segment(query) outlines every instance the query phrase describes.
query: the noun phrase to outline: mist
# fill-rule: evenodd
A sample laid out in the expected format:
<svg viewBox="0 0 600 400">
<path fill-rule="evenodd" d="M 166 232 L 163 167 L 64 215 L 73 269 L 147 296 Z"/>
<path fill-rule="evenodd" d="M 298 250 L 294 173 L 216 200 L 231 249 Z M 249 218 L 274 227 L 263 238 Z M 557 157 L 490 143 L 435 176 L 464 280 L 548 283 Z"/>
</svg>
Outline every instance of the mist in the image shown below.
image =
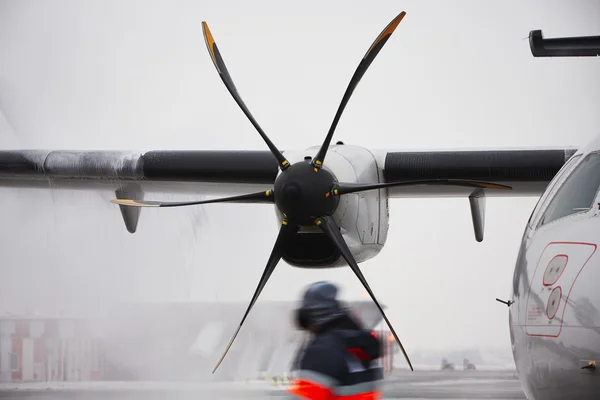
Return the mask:
<svg viewBox="0 0 600 400">
<path fill-rule="evenodd" d="M 494 4 L 475 1 L 379 1 L 376 7 L 357 1 L 284 3 L 275 1 L 65 1 L 1 0 L 0 5 L 0 148 L 105 150 L 204 149 L 267 149 L 223 85 L 203 44 L 201 21 L 207 20 L 238 89 L 257 120 L 277 146 L 285 150 L 321 144 L 354 69 L 377 34 L 402 9 L 408 14 L 357 87 L 333 139 L 374 149 L 423 149 L 581 146 L 599 133 L 600 59 L 533 59 L 526 39 L 530 30 L 543 29 L 545 37 L 587 35 L 600 33 L 600 4 L 596 1 L 507 1 Z M 278 234 L 273 208 L 259 205 L 214 205 L 177 209 L 143 209 L 136 234 L 127 233 L 118 208 L 109 202 L 114 193 L 1 188 L 0 195 L 1 248 L 0 313 L 102 317 L 124 302 L 249 302 Z M 537 198 L 488 199 L 484 243 L 475 242 L 467 198 L 463 199 L 397 199 L 390 201 L 390 229 L 386 247 L 377 257 L 360 265 L 408 351 L 421 348 L 496 347 L 510 349 L 507 308 L 493 299 L 508 297 L 521 234 Z M 345 300 L 364 299 L 362 286 L 349 269 L 318 271 L 294 269 L 282 261 L 258 301 L 296 301 L 306 283 L 326 279 L 339 283 Z M 148 199 L 193 199 L 204 195 L 192 196 L 150 195 Z"/>
</svg>

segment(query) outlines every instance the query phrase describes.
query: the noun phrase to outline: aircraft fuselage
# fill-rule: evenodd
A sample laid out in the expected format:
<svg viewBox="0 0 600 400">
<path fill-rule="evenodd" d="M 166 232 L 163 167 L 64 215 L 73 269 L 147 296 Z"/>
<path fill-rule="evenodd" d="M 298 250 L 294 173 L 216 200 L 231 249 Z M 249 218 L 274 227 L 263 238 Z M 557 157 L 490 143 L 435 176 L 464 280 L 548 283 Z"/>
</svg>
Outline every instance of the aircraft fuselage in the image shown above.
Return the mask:
<svg viewBox="0 0 600 400">
<path fill-rule="evenodd" d="M 600 291 L 598 287 L 600 260 L 597 249 L 600 215 L 598 190 L 600 186 L 600 154 L 596 151 L 600 146 L 592 145 L 586 150 L 578 151 L 565 165 L 552 181 L 536 206 L 526 227 L 515 267 L 509 318 L 513 353 L 518 373 L 528 400 L 589 399 L 597 399 L 600 392 L 600 374 L 594 364 L 600 360 Z"/>
</svg>

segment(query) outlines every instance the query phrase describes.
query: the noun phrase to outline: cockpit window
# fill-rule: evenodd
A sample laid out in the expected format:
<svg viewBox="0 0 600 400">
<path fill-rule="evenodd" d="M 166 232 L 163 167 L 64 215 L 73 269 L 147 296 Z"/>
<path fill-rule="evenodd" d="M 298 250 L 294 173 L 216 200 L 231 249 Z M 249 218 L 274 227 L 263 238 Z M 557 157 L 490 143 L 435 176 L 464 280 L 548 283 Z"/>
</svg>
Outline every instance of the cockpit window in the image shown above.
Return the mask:
<svg viewBox="0 0 600 400">
<path fill-rule="evenodd" d="M 592 153 L 583 159 L 575 168 L 571 174 L 567 176 L 563 184 L 559 187 L 544 213 L 540 223 L 542 225 L 547 224 L 558 219 L 574 214 L 587 211 L 592 207 L 600 187 L 600 153 Z"/>
<path fill-rule="evenodd" d="M 549 184 L 534 208 L 528 222 L 529 227 L 533 228 L 537 226 L 543 211 L 545 210 L 548 203 L 548 199 L 553 197 L 557 189 L 564 180 L 564 177 L 569 174 L 581 159 L 581 155 L 579 154 L 568 159 Z"/>
</svg>

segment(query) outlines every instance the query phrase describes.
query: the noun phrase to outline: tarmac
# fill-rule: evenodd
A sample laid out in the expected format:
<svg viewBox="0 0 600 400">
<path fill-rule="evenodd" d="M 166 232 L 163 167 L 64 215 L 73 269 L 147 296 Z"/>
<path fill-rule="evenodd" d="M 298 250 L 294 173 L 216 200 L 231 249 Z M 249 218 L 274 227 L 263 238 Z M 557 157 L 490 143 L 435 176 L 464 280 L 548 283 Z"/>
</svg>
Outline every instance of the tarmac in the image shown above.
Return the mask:
<svg viewBox="0 0 600 400">
<path fill-rule="evenodd" d="M 0 399 L 57 400 L 67 399 L 96 400 L 112 399 L 125 400 L 156 400 L 160 399 L 179 400 L 196 400 L 200 398 L 229 399 L 285 399 L 285 385 L 267 381 L 243 382 L 193 383 L 159 382 L 75 382 L 16 384 L 5 383 L 0 385 Z M 397 371 L 386 379 L 383 388 L 383 399 L 431 400 L 458 399 L 505 400 L 526 399 L 515 371 Z"/>
</svg>

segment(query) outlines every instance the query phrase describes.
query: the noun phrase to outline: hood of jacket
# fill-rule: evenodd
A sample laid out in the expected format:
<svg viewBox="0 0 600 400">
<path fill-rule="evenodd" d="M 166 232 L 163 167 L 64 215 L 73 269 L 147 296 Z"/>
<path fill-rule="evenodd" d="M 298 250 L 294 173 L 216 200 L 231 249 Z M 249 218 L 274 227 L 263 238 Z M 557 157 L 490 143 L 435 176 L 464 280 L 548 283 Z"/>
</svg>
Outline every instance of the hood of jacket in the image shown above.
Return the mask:
<svg viewBox="0 0 600 400">
<path fill-rule="evenodd" d="M 310 325 L 317 327 L 325 325 L 345 315 L 346 311 L 340 305 L 337 299 L 338 288 L 330 282 L 322 281 L 312 284 L 306 289 L 299 309 L 303 311 Z"/>
</svg>

